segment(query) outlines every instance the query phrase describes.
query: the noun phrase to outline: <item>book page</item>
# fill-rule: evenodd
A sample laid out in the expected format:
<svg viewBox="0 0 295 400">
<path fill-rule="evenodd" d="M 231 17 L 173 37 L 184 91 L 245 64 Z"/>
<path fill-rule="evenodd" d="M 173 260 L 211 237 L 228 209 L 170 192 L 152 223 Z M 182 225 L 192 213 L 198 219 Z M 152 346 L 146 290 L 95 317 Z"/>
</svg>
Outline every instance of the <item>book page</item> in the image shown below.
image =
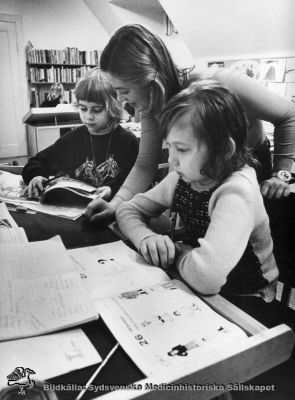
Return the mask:
<svg viewBox="0 0 295 400">
<path fill-rule="evenodd" d="M 136 288 L 130 291 L 119 294 L 110 298 L 101 300 L 100 314 L 103 319 L 113 334 L 129 356 L 147 377 L 177 370 L 181 374 L 191 369 L 206 353 L 217 351 L 219 347 L 229 345 L 231 341 L 246 340 L 247 336 L 241 329 L 224 318 L 214 311 L 195 295 L 182 283 L 176 280 L 172 280 L 163 284 Z"/>
<path fill-rule="evenodd" d="M 49 275 L 35 279 L 21 279 L 17 280 L 9 278 L 0 280 L 1 299 L 0 306 L 0 340 L 7 340 L 38 335 L 73 326 L 96 319 L 98 316 L 93 307 L 86 289 L 79 275 L 74 273 L 59 275 Z"/>
<path fill-rule="evenodd" d="M 2 276 L 17 280 L 29 277 L 32 279 L 48 275 L 62 274 L 64 273 L 75 272 L 75 268 L 71 259 L 67 253 L 65 248 L 60 238 L 59 241 L 54 241 L 50 240 L 25 243 L 20 243 L 15 245 L 3 244 L 0 249 L 1 269 Z"/>
<path fill-rule="evenodd" d="M 46 192 L 58 188 L 68 188 L 77 189 L 83 191 L 84 191 L 90 194 L 95 192 L 97 188 L 91 185 L 84 182 L 67 177 L 61 177 L 55 179 L 50 182 L 46 188 Z"/>
<path fill-rule="evenodd" d="M 61 241 L 52 240 L 22 244 L 10 245 L 2 245 L 0 251 L 2 279 L 0 281 L 0 340 L 6 340 L 37 335 L 72 326 L 97 318 L 98 314 L 92 304 L 91 298 L 80 275 L 76 272 L 71 259 L 67 253 Z"/>
<path fill-rule="evenodd" d="M 9 244 L 24 243 L 28 243 L 28 240 L 25 232 L 23 228 L 16 227 L 14 228 L 4 228 L 0 227 L 0 243 L 3 244 Z"/>
<path fill-rule="evenodd" d="M 69 250 L 68 251 L 73 260 L 77 272 L 79 272 L 93 300 L 113 295 L 123 291 L 129 290 L 140 285 L 148 285 L 165 282 L 171 279 L 161 268 L 151 266 L 145 262 L 142 256 L 130 248 L 121 241 L 111 243 Z"/>
<path fill-rule="evenodd" d="M 79 369 L 95 364 L 100 363 L 102 359 L 90 341 L 81 329 L 76 329 L 69 331 L 31 338 L 24 339 L 5 342 L 0 343 L 0 387 L 5 387 L 7 384 L 7 376 L 18 366 L 28 367 L 34 371 L 33 380 L 42 381 Z"/>
<path fill-rule="evenodd" d="M 0 171 L 0 200 L 10 204 L 21 205 L 27 208 L 38 212 L 42 212 L 51 215 L 57 216 L 68 219 L 74 220 L 80 217 L 85 211 L 86 206 L 84 205 L 69 206 L 53 205 L 40 204 L 38 199 L 31 200 L 23 193 L 26 186 L 23 181 L 21 175 L 17 175 L 4 171 Z M 82 185 L 86 185 L 93 190 L 94 188 L 82 182 L 81 183 Z"/>
<path fill-rule="evenodd" d="M 26 185 L 24 183 L 21 175 L 12 174 L 12 173 L 4 171 L 0 171 L 0 200 L 7 201 L 14 203 L 14 201 L 18 201 L 20 204 L 21 200 L 26 200 L 26 198 L 23 194 L 23 191 Z"/>
<path fill-rule="evenodd" d="M 51 215 L 72 220 L 75 220 L 85 213 L 86 206 L 84 205 L 66 206 L 59 205 L 39 204 L 41 203 L 22 201 L 21 203 L 19 202 L 12 202 L 15 204 L 20 204 L 30 209 L 38 212 L 42 212 Z"/>
<path fill-rule="evenodd" d="M 5 227 L 11 228 L 15 228 L 18 227 L 18 226 L 10 214 L 5 203 L 1 203 L 0 201 L 0 228 Z"/>
</svg>

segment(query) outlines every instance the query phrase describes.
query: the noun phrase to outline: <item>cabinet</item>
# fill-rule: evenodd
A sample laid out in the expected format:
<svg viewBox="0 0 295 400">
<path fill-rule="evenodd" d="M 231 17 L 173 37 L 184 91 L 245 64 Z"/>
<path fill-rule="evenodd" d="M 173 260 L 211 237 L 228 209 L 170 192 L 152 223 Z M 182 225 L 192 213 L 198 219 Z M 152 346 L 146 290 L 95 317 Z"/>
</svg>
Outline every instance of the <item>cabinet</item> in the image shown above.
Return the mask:
<svg viewBox="0 0 295 400">
<path fill-rule="evenodd" d="M 38 152 L 53 144 L 57 139 L 65 133 L 82 125 L 79 117 L 79 113 L 70 105 L 61 105 L 51 108 L 32 108 L 23 118 L 23 123 L 26 123 L 27 134 L 28 154 L 29 158 L 33 156 Z"/>
<path fill-rule="evenodd" d="M 81 125 L 82 124 L 63 124 L 65 125 L 49 126 L 37 126 L 27 125 L 27 130 L 28 152 L 28 156 L 31 157 L 35 155 L 42 150 L 53 144 L 57 139 L 65 133 Z"/>
<path fill-rule="evenodd" d="M 58 82 L 62 84 L 64 88 L 64 99 L 69 103 L 73 102 L 74 98 L 74 87 L 76 82 L 90 69 L 98 65 L 100 52 L 98 50 L 88 51 L 81 51 L 76 48 L 72 48 L 68 47 L 63 50 L 34 49 L 31 44 L 26 48 L 27 68 L 27 77 L 29 88 L 29 99 L 31 107 L 39 107 L 41 103 L 45 100 L 49 92 L 50 87 L 53 83 Z"/>
</svg>

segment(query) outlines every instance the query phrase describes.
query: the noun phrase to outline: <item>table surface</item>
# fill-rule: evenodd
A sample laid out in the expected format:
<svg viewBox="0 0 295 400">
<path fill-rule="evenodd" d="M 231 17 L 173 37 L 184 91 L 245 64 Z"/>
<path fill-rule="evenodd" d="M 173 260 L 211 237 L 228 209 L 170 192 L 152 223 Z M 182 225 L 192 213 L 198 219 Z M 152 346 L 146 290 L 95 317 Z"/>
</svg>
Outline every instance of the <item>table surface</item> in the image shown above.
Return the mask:
<svg viewBox="0 0 295 400">
<path fill-rule="evenodd" d="M 90 224 L 84 215 L 83 216 L 74 221 L 69 219 L 62 218 L 38 212 L 35 214 L 22 213 L 10 211 L 11 215 L 19 226 L 24 228 L 29 241 L 33 241 L 46 240 L 56 235 L 60 235 L 64 244 L 67 249 L 90 246 L 95 245 L 113 242 L 119 238 L 109 229 L 107 225 L 99 224 Z"/>
<path fill-rule="evenodd" d="M 116 241 L 119 238 L 109 229 L 107 225 L 96 224 L 94 225 L 89 223 L 84 216 L 74 221 L 41 213 L 31 214 L 23 213 L 19 213 L 11 211 L 11 215 L 19 226 L 23 227 L 27 235 L 29 241 L 46 240 L 56 235 L 60 235 L 64 244 L 67 249 L 103 244 Z M 88 391 L 84 394 L 83 399 L 87 400 L 95 398 L 111 390 L 107 390 L 106 385 L 127 385 L 146 378 L 120 346 L 93 382 L 94 385 L 101 385 L 98 392 Z M 99 320 L 83 325 L 83 330 L 95 347 L 103 360 L 116 343 L 116 341 L 112 334 L 104 323 L 102 319 L 97 319 Z M 79 394 L 79 388 L 75 389 L 75 385 L 85 385 L 96 369 L 98 365 L 95 365 L 47 380 L 53 384 L 72 384 L 72 390 L 57 391 L 58 400 L 72 400 Z M 252 325 L 251 318 L 240 310 L 236 309 L 237 311 L 242 313 L 241 318 L 249 317 L 250 319 L 249 325 Z M 221 308 L 226 308 L 227 304 L 232 307 L 232 303 L 228 302 Z"/>
<path fill-rule="evenodd" d="M 64 244 L 67 249 L 89 246 L 113 242 L 119 239 L 106 225 L 98 224 L 90 224 L 84 216 L 74 221 L 41 213 L 32 214 L 15 212 L 11 211 L 10 213 L 18 225 L 24 228 L 29 241 L 33 241 L 46 240 L 56 235 L 60 235 Z M 94 382 L 95 385 L 120 384 L 126 385 L 144 378 L 145 377 L 123 350 L 120 346 L 96 378 Z M 102 319 L 83 325 L 83 330 L 97 350 L 103 360 L 116 343 L 115 339 L 104 323 Z M 51 383 L 56 384 L 62 384 L 85 385 L 88 380 L 97 368 L 97 365 L 94 365 L 47 380 Z M 74 390 L 68 391 L 64 390 L 56 393 L 60 400 L 73 400 L 78 394 L 80 390 Z M 85 400 L 93 398 L 108 392 L 108 390 L 99 390 L 98 394 L 88 390 L 83 397 Z"/>
</svg>

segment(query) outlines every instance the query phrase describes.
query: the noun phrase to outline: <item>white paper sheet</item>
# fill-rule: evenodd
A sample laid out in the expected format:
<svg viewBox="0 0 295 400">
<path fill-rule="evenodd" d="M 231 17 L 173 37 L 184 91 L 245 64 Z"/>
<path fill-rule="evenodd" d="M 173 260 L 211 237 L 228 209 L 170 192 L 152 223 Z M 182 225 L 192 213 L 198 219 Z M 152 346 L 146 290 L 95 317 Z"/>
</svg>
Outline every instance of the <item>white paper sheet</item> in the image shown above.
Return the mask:
<svg viewBox="0 0 295 400">
<path fill-rule="evenodd" d="M 7 376 L 17 367 L 29 368 L 36 373 L 31 375 L 31 379 L 43 381 L 53 377 L 57 376 L 98 363 L 102 361 L 100 356 L 90 341 L 80 328 L 60 333 L 0 343 L 0 389 L 7 386 Z"/>
<path fill-rule="evenodd" d="M 0 228 L 5 227 L 15 228 L 18 227 L 18 226 L 14 220 L 11 216 L 9 212 L 5 203 L 1 203 L 0 201 Z"/>
<path fill-rule="evenodd" d="M 182 375 L 187 371 L 206 354 L 217 351 L 220 346 L 227 346 L 233 341 L 246 340 L 247 336 L 240 328 L 231 323 L 214 311 L 195 295 L 181 282 L 174 280 L 160 285 L 135 288 L 131 291 L 126 292 L 101 301 L 100 314 L 113 334 L 126 352 L 147 377 L 172 371 L 178 371 Z"/>
<path fill-rule="evenodd" d="M 15 227 L 17 228 L 6 228 L 6 229 L 1 227 L 0 230 L 0 243 L 3 244 L 9 244 L 24 243 L 28 243 L 28 240 L 25 232 L 23 228 Z"/>
<path fill-rule="evenodd" d="M 11 245 L 5 244 L 1 246 L 0 253 L 2 278 L 0 282 L 0 340 L 5 340 L 36 335 L 49 332 L 95 319 L 99 316 L 92 304 L 91 298 L 79 274 L 75 270 L 74 266 L 61 241 L 54 240 Z"/>
<path fill-rule="evenodd" d="M 69 250 L 68 251 L 75 263 L 76 271 L 79 272 L 84 281 L 95 304 L 97 299 L 113 295 L 127 290 L 131 290 L 139 285 L 149 285 L 157 283 L 162 283 L 170 280 L 169 276 L 161 269 L 157 267 L 153 267 L 146 263 L 142 256 L 131 249 L 121 241 L 113 242 L 113 243 Z"/>
</svg>

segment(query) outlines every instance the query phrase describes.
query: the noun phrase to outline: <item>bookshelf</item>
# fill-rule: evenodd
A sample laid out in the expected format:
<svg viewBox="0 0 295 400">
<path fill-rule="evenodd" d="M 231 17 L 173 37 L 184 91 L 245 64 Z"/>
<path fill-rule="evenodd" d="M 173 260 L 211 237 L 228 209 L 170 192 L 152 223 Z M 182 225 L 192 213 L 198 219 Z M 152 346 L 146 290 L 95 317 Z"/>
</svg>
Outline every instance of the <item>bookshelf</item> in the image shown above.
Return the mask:
<svg viewBox="0 0 295 400">
<path fill-rule="evenodd" d="M 77 81 L 90 69 L 99 65 L 100 50 L 82 51 L 75 47 L 68 47 L 62 50 L 52 49 L 35 49 L 29 41 L 26 50 L 27 72 L 27 78 L 29 90 L 29 95 L 30 107 L 40 107 L 40 105 L 45 99 L 49 91 L 51 85 L 55 82 L 63 83 L 64 89 L 65 99 L 69 104 L 74 100 L 74 87 Z"/>
</svg>

